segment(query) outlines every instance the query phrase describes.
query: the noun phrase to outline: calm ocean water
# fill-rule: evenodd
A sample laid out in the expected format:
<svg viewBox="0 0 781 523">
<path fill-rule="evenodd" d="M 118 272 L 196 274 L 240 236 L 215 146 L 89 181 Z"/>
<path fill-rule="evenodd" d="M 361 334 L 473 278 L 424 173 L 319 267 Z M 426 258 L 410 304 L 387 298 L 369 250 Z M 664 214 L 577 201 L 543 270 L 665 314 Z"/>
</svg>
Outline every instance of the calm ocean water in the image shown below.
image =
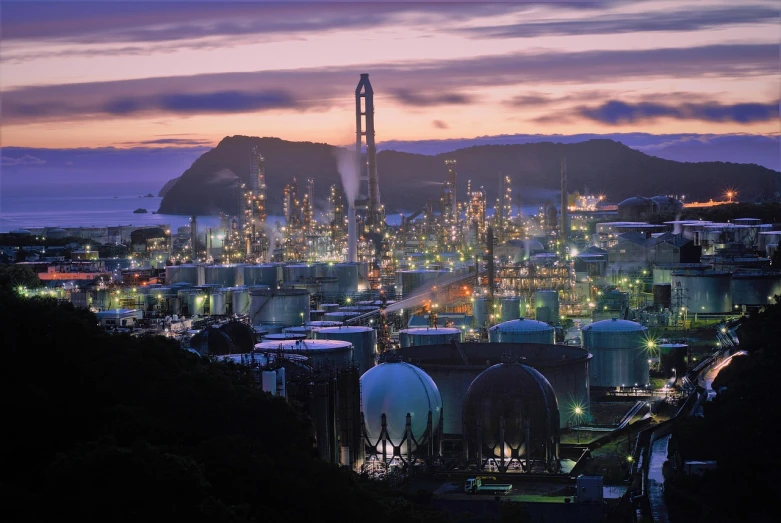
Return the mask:
<svg viewBox="0 0 781 523">
<path fill-rule="evenodd" d="M 174 228 L 189 224 L 189 216 L 152 214 L 159 208 L 161 197 L 141 198 L 137 196 L 68 196 L 61 197 L 51 196 L 4 196 L 0 201 L 0 233 L 27 227 L 100 227 L 126 225 L 142 226 L 164 224 Z M 218 216 L 199 217 L 199 224 L 206 227 L 218 227 L 220 221 Z M 144 214 L 132 213 L 139 208 L 145 208 L 149 212 Z"/>
<path fill-rule="evenodd" d="M 0 232 L 8 232 L 16 229 L 30 227 L 100 227 L 126 225 L 143 226 L 168 225 L 174 229 L 189 224 L 189 216 L 183 215 L 152 214 L 159 206 L 161 201 L 160 197 L 144 198 L 136 196 L 50 196 L 12 196 L 4 195 L 0 201 Z M 198 216 L 199 227 L 219 227 L 220 221 L 219 216 Z M 386 217 L 389 225 L 399 225 L 401 219 L 397 213 Z M 523 212 L 527 216 L 536 212 L 536 207 L 524 205 Z M 132 213 L 137 208 L 145 208 L 149 212 L 144 214 Z M 280 220 L 282 217 L 270 217 L 271 221 Z M 492 215 L 490 207 L 487 214 Z"/>
</svg>

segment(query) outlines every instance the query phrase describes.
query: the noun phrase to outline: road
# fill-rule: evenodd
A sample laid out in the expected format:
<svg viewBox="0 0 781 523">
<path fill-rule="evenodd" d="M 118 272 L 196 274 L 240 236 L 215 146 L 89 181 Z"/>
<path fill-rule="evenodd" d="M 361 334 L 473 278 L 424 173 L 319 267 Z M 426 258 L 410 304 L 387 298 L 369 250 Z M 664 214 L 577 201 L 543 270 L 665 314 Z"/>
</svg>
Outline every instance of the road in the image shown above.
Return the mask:
<svg viewBox="0 0 781 523">
<path fill-rule="evenodd" d="M 653 442 L 648 471 L 648 491 L 649 501 L 652 509 L 653 521 L 657 523 L 665 523 L 669 522 L 669 518 L 668 511 L 663 496 L 663 492 L 664 478 L 662 472 L 663 465 L 667 458 L 670 435 L 669 435 Z"/>
</svg>

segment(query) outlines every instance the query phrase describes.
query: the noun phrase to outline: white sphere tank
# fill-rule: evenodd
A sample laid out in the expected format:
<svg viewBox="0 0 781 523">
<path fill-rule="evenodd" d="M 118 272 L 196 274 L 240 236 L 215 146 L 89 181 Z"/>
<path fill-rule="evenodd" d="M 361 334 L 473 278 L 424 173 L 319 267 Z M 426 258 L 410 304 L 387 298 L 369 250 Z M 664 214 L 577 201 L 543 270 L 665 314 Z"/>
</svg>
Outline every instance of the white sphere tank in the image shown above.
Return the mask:
<svg viewBox="0 0 781 523">
<path fill-rule="evenodd" d="M 489 340 L 492 343 L 526 343 L 555 344 L 555 329 L 542 321 L 520 318 L 514 320 L 505 322 L 491 327 L 488 332 Z"/>
<path fill-rule="evenodd" d="M 619 387 L 644 386 L 649 383 L 648 343 L 647 328 L 635 322 L 613 318 L 586 325 L 582 330 L 583 347 L 589 351 L 593 357 L 589 364 L 589 373 L 590 385 L 594 387 Z"/>
<path fill-rule="evenodd" d="M 420 442 L 426 433 L 429 411 L 432 415 L 432 429 L 434 434 L 438 428 L 443 406 L 441 396 L 437 387 L 429 375 L 419 368 L 404 362 L 383 363 L 371 369 L 360 377 L 361 394 L 361 407 L 366 427 L 366 435 L 372 443 L 380 439 L 382 427 L 382 415 L 385 414 L 388 437 L 394 445 L 398 446 L 405 435 L 407 413 L 411 415 L 411 427 L 414 438 Z M 377 447 L 381 451 L 382 441 Z M 392 449 L 388 449 L 388 453 L 392 455 Z"/>
<path fill-rule="evenodd" d="M 399 331 L 399 339 L 401 347 L 405 347 L 427 345 L 449 344 L 453 341 L 459 342 L 463 341 L 463 333 L 461 329 L 449 327 L 433 328 L 424 327 L 407 329 Z"/>
</svg>

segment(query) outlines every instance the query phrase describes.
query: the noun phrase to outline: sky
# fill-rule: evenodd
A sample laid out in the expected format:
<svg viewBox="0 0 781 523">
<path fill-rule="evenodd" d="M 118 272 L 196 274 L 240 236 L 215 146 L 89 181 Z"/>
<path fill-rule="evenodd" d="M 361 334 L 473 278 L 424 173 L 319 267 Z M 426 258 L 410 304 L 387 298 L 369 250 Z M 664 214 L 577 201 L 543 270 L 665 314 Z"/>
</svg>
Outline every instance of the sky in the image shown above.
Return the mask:
<svg viewBox="0 0 781 523">
<path fill-rule="evenodd" d="M 375 93 L 377 142 L 433 141 L 498 135 L 650 133 L 656 135 L 779 135 L 780 62 L 781 24 L 778 1 L 622 1 L 530 3 L 420 2 L 174 2 L 145 1 L 45 2 L 3 0 L 1 10 L 0 86 L 2 90 L 2 146 L 41 148 L 164 148 L 213 146 L 226 135 L 278 136 L 284 139 L 346 144 L 354 140 L 354 91 L 361 73 L 369 73 Z"/>
</svg>

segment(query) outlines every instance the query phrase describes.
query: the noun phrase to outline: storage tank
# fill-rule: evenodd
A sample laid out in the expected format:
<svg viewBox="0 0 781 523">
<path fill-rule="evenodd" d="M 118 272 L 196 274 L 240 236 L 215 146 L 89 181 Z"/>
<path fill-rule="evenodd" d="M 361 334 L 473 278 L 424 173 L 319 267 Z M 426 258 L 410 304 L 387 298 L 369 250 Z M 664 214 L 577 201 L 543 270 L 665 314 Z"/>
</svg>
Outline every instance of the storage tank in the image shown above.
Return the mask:
<svg viewBox="0 0 781 523">
<path fill-rule="evenodd" d="M 559 315 L 559 307 L 558 292 L 551 290 L 539 290 L 535 292 L 535 312 L 537 320 L 547 322 L 554 323 L 558 321 Z"/>
<path fill-rule="evenodd" d="M 558 472 L 559 422 L 559 414 L 557 398 L 550 383 L 540 372 L 531 367 L 517 363 L 502 363 L 489 368 L 476 377 L 467 390 L 463 408 L 464 438 L 470 459 L 482 465 L 484 459 L 493 457 L 524 461 L 524 469 L 529 472 L 538 467 L 550 472 Z M 500 467 L 505 471 L 509 462 L 500 460 Z"/>
<path fill-rule="evenodd" d="M 310 319 L 313 321 L 319 321 L 323 319 L 325 312 L 323 309 L 314 309 L 310 310 Z"/>
<path fill-rule="evenodd" d="M 188 313 L 189 316 L 204 315 L 204 306 L 207 299 L 208 299 L 206 295 L 200 292 L 194 291 L 187 291 L 185 295 Z"/>
<path fill-rule="evenodd" d="M 329 312 L 324 315 L 324 321 L 338 321 L 343 323 L 350 319 L 360 315 L 361 313 L 357 312 L 341 311 L 334 312 Z"/>
<path fill-rule="evenodd" d="M 479 328 L 488 325 L 489 319 L 490 319 L 489 302 L 487 297 L 478 297 L 474 299 L 473 306 L 473 313 L 475 320 L 475 325 Z"/>
<path fill-rule="evenodd" d="M 773 298 L 776 295 L 781 295 L 781 273 L 777 272 L 769 272 L 741 273 L 732 273 L 731 285 L 732 299 L 733 305 L 759 306 L 774 303 Z"/>
<path fill-rule="evenodd" d="M 335 327 L 319 328 L 314 331 L 314 339 L 339 340 L 351 343 L 353 347 L 353 356 L 361 374 L 362 374 L 374 366 L 377 347 L 377 337 L 376 332 L 373 328 L 361 326 L 339 326 Z"/>
<path fill-rule="evenodd" d="M 413 295 L 416 290 L 424 286 L 435 282 L 439 279 L 454 275 L 450 271 L 417 269 L 418 270 L 397 271 L 397 286 L 401 287 L 402 295 L 407 296 Z"/>
<path fill-rule="evenodd" d="M 284 328 L 282 332 L 286 335 L 294 335 L 298 338 L 292 337 L 290 339 L 304 339 L 309 338 L 314 339 L 315 337 L 314 333 L 320 328 L 310 325 L 312 324 L 308 324 L 304 326 L 297 326 Z"/>
<path fill-rule="evenodd" d="M 520 318 L 495 325 L 488 330 L 489 341 L 493 343 L 501 342 L 510 343 L 530 343 L 555 344 L 555 329 L 549 325 L 543 322 L 524 318 Z"/>
<path fill-rule="evenodd" d="M 259 352 L 272 352 L 281 351 L 288 353 L 303 355 L 309 358 L 309 364 L 313 367 L 327 367 L 336 368 L 345 367 L 353 364 L 353 346 L 348 342 L 333 340 L 322 340 L 304 339 L 302 340 L 291 340 L 263 341 L 255 345 L 255 350 Z"/>
<path fill-rule="evenodd" d="M 317 277 L 317 267 L 313 264 L 291 264 L 289 265 L 285 265 L 283 269 L 284 278 L 284 282 L 287 283 L 303 282 Z"/>
<path fill-rule="evenodd" d="M 453 341 L 458 342 L 463 341 L 463 332 L 461 329 L 449 327 L 442 327 L 434 328 L 424 327 L 422 328 L 412 328 L 399 331 L 399 339 L 401 347 L 431 345 L 451 343 Z"/>
<path fill-rule="evenodd" d="M 225 333 L 232 341 L 238 353 L 248 353 L 252 351 L 256 342 L 256 338 L 255 331 L 248 325 L 239 321 L 229 321 L 219 327 L 219 330 Z"/>
<path fill-rule="evenodd" d="M 214 265 L 204 267 L 204 278 L 205 284 L 217 284 L 223 287 L 231 287 L 244 285 L 244 265 Z"/>
<path fill-rule="evenodd" d="M 170 285 L 178 283 L 187 283 L 193 285 L 203 285 L 205 280 L 203 266 L 191 265 L 166 266 L 166 284 Z"/>
<path fill-rule="evenodd" d="M 521 297 L 515 296 L 504 296 L 499 298 L 500 306 L 500 321 L 505 322 L 517 319 L 525 316 L 525 304 Z"/>
<path fill-rule="evenodd" d="M 325 303 L 320 305 L 320 309 L 321 309 L 326 312 L 325 313 L 338 311 L 340 306 L 338 303 Z"/>
<path fill-rule="evenodd" d="M 727 271 L 673 271 L 672 276 L 672 286 L 673 300 L 677 299 L 677 289 L 680 288 L 684 304 L 692 314 L 699 313 L 726 313 L 732 311 L 731 274 Z"/>
<path fill-rule="evenodd" d="M 198 352 L 201 356 L 214 355 L 224 355 L 237 353 L 237 349 L 228 335 L 216 327 L 209 327 L 200 331 L 190 339 L 190 346 Z"/>
<path fill-rule="evenodd" d="M 659 306 L 663 308 L 671 308 L 671 298 L 672 294 L 671 289 L 671 283 L 661 283 L 659 284 L 653 284 L 653 304 Z"/>
<path fill-rule="evenodd" d="M 219 289 L 212 291 L 209 295 L 209 309 L 211 315 L 223 315 L 227 314 L 227 289 Z"/>
<path fill-rule="evenodd" d="M 302 340 L 307 338 L 307 335 L 305 333 L 297 332 L 291 332 L 286 327 L 282 332 L 276 333 L 271 333 L 267 334 L 262 337 L 262 341 L 265 342 L 277 341 Z"/>
<path fill-rule="evenodd" d="M 360 377 L 361 395 L 361 411 L 365 421 L 366 436 L 379 452 L 383 452 L 382 415 L 386 416 L 386 452 L 389 457 L 395 454 L 393 447 L 400 447 L 402 456 L 407 449 L 407 445 L 402 445 L 407 425 L 407 414 L 410 414 L 411 428 L 412 435 L 417 442 L 423 443 L 437 432 L 443 409 L 442 399 L 434 382 L 423 370 L 405 362 L 392 362 L 373 367 Z M 427 434 L 429 412 L 432 420 L 431 433 Z M 413 441 L 411 450 L 416 449 Z"/>
<path fill-rule="evenodd" d="M 594 356 L 589 365 L 591 387 L 615 387 L 644 386 L 649 383 L 649 358 L 647 328 L 635 322 L 613 318 L 589 324 L 582 328 L 583 347 Z"/>
<path fill-rule="evenodd" d="M 359 263 L 337 263 L 339 264 L 330 265 L 325 268 L 324 272 L 326 277 L 337 279 L 337 293 L 340 295 L 351 295 L 357 293 L 359 280 Z"/>
<path fill-rule="evenodd" d="M 343 323 L 339 321 L 318 320 L 314 320 L 307 323 L 308 327 L 309 326 L 320 328 L 327 327 L 335 327 L 343 325 Z"/>
<path fill-rule="evenodd" d="M 231 305 L 233 314 L 240 315 L 244 315 L 249 314 L 250 310 L 249 289 L 243 286 L 233 287 L 228 289 L 229 292 Z"/>
<path fill-rule="evenodd" d="M 295 289 L 284 289 L 280 290 L 250 290 L 250 323 L 254 325 L 277 325 L 282 327 L 302 325 L 309 321 L 309 313 L 310 297 L 307 291 Z"/>
<path fill-rule="evenodd" d="M 270 264 L 261 264 L 259 265 L 247 265 L 243 267 L 243 285 L 249 286 L 254 285 L 265 285 L 274 290 L 283 279 L 282 265 Z"/>
</svg>

